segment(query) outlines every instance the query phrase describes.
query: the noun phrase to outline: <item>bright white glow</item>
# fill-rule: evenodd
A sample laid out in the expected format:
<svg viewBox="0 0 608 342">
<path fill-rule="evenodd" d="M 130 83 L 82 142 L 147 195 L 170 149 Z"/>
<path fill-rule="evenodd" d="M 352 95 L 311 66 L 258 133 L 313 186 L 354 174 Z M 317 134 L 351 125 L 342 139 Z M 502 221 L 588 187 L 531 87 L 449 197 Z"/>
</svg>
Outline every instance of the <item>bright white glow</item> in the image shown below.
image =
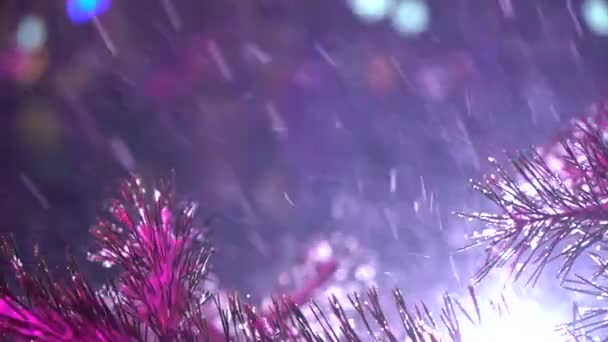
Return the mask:
<svg viewBox="0 0 608 342">
<path fill-rule="evenodd" d="M 547 157 L 546 161 L 547 165 L 552 172 L 558 173 L 562 172 L 565 166 L 563 160 L 554 156 L 551 155 Z"/>
<path fill-rule="evenodd" d="M 360 281 L 371 281 L 375 278 L 376 274 L 376 270 L 373 265 L 367 264 L 366 264 L 359 266 L 355 271 L 355 278 Z"/>
<path fill-rule="evenodd" d="M 353 13 L 361 19 L 366 22 L 377 22 L 383 20 L 388 14 L 394 5 L 394 0 L 349 0 Z"/>
<path fill-rule="evenodd" d="M 328 261 L 332 258 L 333 254 L 333 250 L 329 242 L 325 240 L 323 240 L 316 246 L 310 251 L 309 258 L 316 262 L 323 262 Z"/>
<path fill-rule="evenodd" d="M 582 16 L 584 21 L 592 32 L 599 35 L 608 35 L 608 4 L 606 0 L 586 0 L 583 5 L 582 10 Z"/>
<path fill-rule="evenodd" d="M 563 337 L 558 333 L 554 331 L 555 327 L 544 318 L 547 312 L 543 313 L 537 305 L 528 305 L 528 307 L 520 310 L 516 313 L 512 313 L 505 317 L 483 322 L 483 326 L 477 329 L 473 328 L 469 333 L 465 334 L 464 340 L 474 342 L 485 342 L 489 341 L 498 342 L 510 342 L 514 341 L 523 342 L 535 342 L 539 341 L 550 342 L 555 342 L 562 341 Z"/>
<path fill-rule="evenodd" d="M 408 35 L 416 35 L 426 31 L 430 22 L 430 11 L 428 6 L 423 0 L 403 0 L 396 8 L 392 15 L 392 23 L 394 28 L 400 33 Z"/>
<path fill-rule="evenodd" d="M 508 305 L 508 308 L 501 302 L 499 306 L 501 307 L 500 313 L 489 311 L 487 306 L 480 303 L 482 312 L 482 323 L 480 327 L 475 327 L 470 324 L 463 324 L 463 341 L 484 342 L 490 341 L 495 342 L 535 342 L 539 341 L 548 342 L 560 342 L 564 340 L 563 336 L 559 332 L 554 329 L 556 325 L 561 323 L 566 320 L 559 313 L 561 309 L 555 308 L 547 310 L 547 303 L 542 303 L 529 299 L 523 299 L 511 291 L 502 292 Z M 469 306 L 468 311 L 473 309 Z"/>
</svg>

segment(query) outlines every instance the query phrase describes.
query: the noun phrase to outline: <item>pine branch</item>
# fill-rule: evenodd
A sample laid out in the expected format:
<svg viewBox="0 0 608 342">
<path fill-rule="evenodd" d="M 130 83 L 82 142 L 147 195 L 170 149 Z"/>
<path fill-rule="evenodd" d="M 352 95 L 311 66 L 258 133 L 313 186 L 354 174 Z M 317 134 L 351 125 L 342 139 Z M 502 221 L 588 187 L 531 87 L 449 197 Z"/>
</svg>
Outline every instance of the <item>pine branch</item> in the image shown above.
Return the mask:
<svg viewBox="0 0 608 342">
<path fill-rule="evenodd" d="M 556 144 L 547 149 L 533 150 L 520 154 L 511 160 L 512 172 L 507 172 L 491 158 L 497 173 L 486 177 L 484 182 L 475 183 L 475 187 L 500 208 L 501 214 L 476 213 L 462 216 L 479 220 L 485 223 L 486 228 L 481 234 L 475 233 L 470 246 L 485 245 L 486 261 L 474 278 L 480 282 L 493 269 L 508 265 L 512 276 L 517 280 L 528 270 L 532 270 L 528 283 L 535 283 L 550 262 L 559 261 L 560 265 L 557 275 L 565 289 L 588 295 L 595 303 L 589 307 L 574 306 L 572 322 L 558 326 L 575 341 L 587 341 L 591 336 L 606 335 L 600 331 L 608 328 L 608 309 L 604 306 L 608 291 L 605 252 L 608 227 L 608 105 L 595 106 L 595 113 L 573 123 L 571 130 Z M 595 264 L 595 271 L 587 276 L 572 271 L 576 264 L 577 270 L 586 268 L 582 262 L 590 260 Z"/>
<path fill-rule="evenodd" d="M 4 277 L 0 283 L 0 335 L 16 340 L 89 342 L 166 341 L 274 341 L 291 340 L 314 341 L 362 341 L 366 340 L 409 341 L 465 341 L 463 327 L 467 320 L 474 326 L 480 327 L 482 314 L 475 292 L 470 288 L 474 315 L 469 313 L 459 301 L 449 295 L 444 295 L 439 320 L 435 319 L 427 305 L 422 302 L 412 307 L 407 306 L 400 290 L 393 291 L 393 312 L 381 304 L 379 293 L 374 289 L 369 290 L 365 300 L 356 292 L 347 297 L 356 315 L 349 318 L 345 304 L 332 295 L 327 310 L 313 300 L 314 292 L 332 277 L 337 265 L 335 259 L 317 262 L 316 274 L 298 290 L 291 294 L 274 298 L 271 307 L 264 309 L 242 302 L 237 294 L 230 295 L 225 303 L 216 295 L 208 294 L 200 285 L 206 274 L 212 250 L 205 241 L 197 243 L 198 236 L 193 228 L 194 206 L 188 205 L 179 211 L 175 204 L 173 183 L 168 183 L 151 192 L 143 186 L 141 180 L 135 177 L 123 183 L 120 197 L 110 205 L 111 220 L 99 220 L 91 232 L 100 250 L 96 257 L 99 262 L 116 264 L 122 272 L 117 281 L 96 292 L 80 275 L 72 258 L 68 256 L 68 282 L 63 282 L 51 276 L 43 260 L 39 258 L 37 272 L 28 273 L 23 266 L 12 243 L 7 239 L 2 240 L 2 250 L 23 291 L 23 299 L 10 290 Z M 219 324 L 215 324 L 214 317 L 219 318 Z"/>
<path fill-rule="evenodd" d="M 608 145 L 603 135 L 604 131 L 589 123 L 579 123 L 570 137 L 563 139 L 560 143 L 562 154 L 557 156 L 541 156 L 537 151 L 528 151 L 510 160 L 515 173 L 513 177 L 493 160 L 497 172 L 474 186 L 500 208 L 503 213 L 497 214 L 478 213 L 464 216 L 484 221 L 487 229 L 473 237 L 471 246 L 485 244 L 487 260 L 475 278 L 481 280 L 494 268 L 509 265 L 514 278 L 518 279 L 527 268 L 534 268 L 528 282 L 535 283 L 546 265 L 553 260 L 561 260 L 561 266 L 557 274 L 563 281 L 570 273 L 575 263 L 585 251 L 603 240 L 608 228 Z M 604 118 L 608 112 L 601 112 Z"/>
<path fill-rule="evenodd" d="M 179 211 L 175 206 L 175 196 L 174 182 L 165 183 L 150 193 L 142 184 L 141 179 L 134 177 L 122 185 L 119 199 L 111 202 L 110 210 L 113 220 L 99 220 L 92 230 L 92 234 L 100 250 L 97 260 L 104 263 L 116 264 L 124 271 L 119 278 L 119 295 L 130 310 L 129 315 L 143 322 L 162 340 L 187 333 L 195 322 L 191 320 L 190 312 L 199 310 L 198 306 L 206 301 L 208 294 L 200 288 L 200 282 L 205 278 L 208 271 L 208 263 L 212 250 L 206 243 L 197 244 L 198 235 L 193 228 L 193 223 L 196 207 L 192 202 Z M 178 212 L 177 218 L 172 216 L 174 212 Z"/>
<path fill-rule="evenodd" d="M 575 274 L 573 278 L 567 279 L 564 283 L 564 288 L 568 290 L 586 295 L 594 299 L 594 303 L 591 307 L 576 305 L 572 322 L 562 325 L 562 328 L 570 332 L 572 336 L 579 338 L 591 335 L 597 335 L 603 330 L 608 328 L 608 289 L 608 260 L 598 252 L 589 252 L 588 255 L 594 264 L 594 272 L 588 276 L 583 276 L 579 274 Z M 601 248 L 597 250 L 604 251 L 605 245 Z"/>
<path fill-rule="evenodd" d="M 30 340 L 53 341 L 76 341 L 111 342 L 141 341 L 137 336 L 139 322 L 131 320 L 126 314 L 126 308 L 116 297 L 110 304 L 100 296 L 83 280 L 72 259 L 68 267 L 69 281 L 61 283 L 53 278 L 43 260 L 39 259 L 37 270 L 31 274 L 26 271 L 14 247 L 6 238 L 1 243 L 3 255 L 10 264 L 27 300 L 25 301 L 10 291 L 4 278 L 0 276 L 0 336 L 11 336 Z"/>
<path fill-rule="evenodd" d="M 215 304 L 221 313 L 221 322 L 225 335 L 237 339 L 271 341 L 293 340 L 310 341 L 399 341 L 426 342 L 445 341 L 464 342 L 462 316 L 466 317 L 472 327 L 481 328 L 481 312 L 475 292 L 471 286 L 469 291 L 476 314 L 477 320 L 465 309 L 463 304 L 448 294 L 443 295 L 443 305 L 439 314 L 440 321 L 436 320 L 426 304 L 422 302 L 412 308 L 406 304 L 402 293 L 397 288 L 393 292 L 394 311 L 392 311 L 380 304 L 379 293 L 373 288 L 369 290 L 364 300 L 358 292 L 348 296 L 350 305 L 358 314 L 352 318 L 346 314 L 345 305 L 334 296 L 329 297 L 330 310 L 326 313 L 316 301 L 312 301 L 307 308 L 297 305 L 289 296 L 274 300 L 270 309 L 271 315 L 257 314 L 255 308 L 241 302 L 237 295 L 229 296 L 227 310 L 216 296 Z M 387 318 L 397 312 L 400 318 L 398 326 L 391 326 Z M 307 309 L 312 316 L 305 314 Z M 354 325 L 355 320 L 362 324 Z"/>
</svg>

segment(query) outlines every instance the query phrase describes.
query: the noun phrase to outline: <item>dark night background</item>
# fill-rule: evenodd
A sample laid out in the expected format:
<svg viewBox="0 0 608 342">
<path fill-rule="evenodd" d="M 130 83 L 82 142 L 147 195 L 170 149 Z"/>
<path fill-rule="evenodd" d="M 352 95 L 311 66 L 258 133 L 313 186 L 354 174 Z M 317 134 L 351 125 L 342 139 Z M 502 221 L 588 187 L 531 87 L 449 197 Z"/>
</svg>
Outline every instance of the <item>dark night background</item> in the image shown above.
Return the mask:
<svg viewBox="0 0 608 342">
<path fill-rule="evenodd" d="M 377 274 L 399 273 L 409 280 L 403 286 L 414 289 L 458 287 L 448 262 L 470 227 L 450 212 L 488 209 L 482 198 L 471 190 L 467 181 L 487 171 L 487 156 L 502 157 L 502 152 L 548 142 L 564 124 L 607 94 L 608 38 L 590 29 L 580 9 L 584 1 L 512 0 L 512 16 L 500 7 L 509 1 L 465 0 L 427 0 L 431 20 L 424 33 L 407 35 L 397 31 L 388 18 L 371 24 L 354 15 L 347 0 L 147 0 L 117 0 L 93 21 L 76 25 L 66 14 L 65 1 L 4 0 L 0 6 L 0 158 L 0 232 L 14 232 L 25 252 L 37 241 L 52 263 L 61 263 L 66 243 L 74 247 L 86 271 L 101 280 L 96 266 L 86 266 L 87 230 L 120 179 L 132 170 L 153 178 L 175 169 L 180 197 L 200 201 L 202 218 L 214 217 L 212 232 L 218 251 L 214 261 L 221 287 L 237 288 L 259 297 L 270 292 L 280 271 L 289 266 L 310 240 L 336 232 L 353 239 L 377 256 Z M 33 49 L 20 48 L 16 36 L 24 19 L 33 16 L 44 23 L 47 41 Z M 466 274 L 475 257 L 457 254 L 455 261 Z M 394 285 L 394 281 L 378 277 L 378 284 Z"/>
</svg>

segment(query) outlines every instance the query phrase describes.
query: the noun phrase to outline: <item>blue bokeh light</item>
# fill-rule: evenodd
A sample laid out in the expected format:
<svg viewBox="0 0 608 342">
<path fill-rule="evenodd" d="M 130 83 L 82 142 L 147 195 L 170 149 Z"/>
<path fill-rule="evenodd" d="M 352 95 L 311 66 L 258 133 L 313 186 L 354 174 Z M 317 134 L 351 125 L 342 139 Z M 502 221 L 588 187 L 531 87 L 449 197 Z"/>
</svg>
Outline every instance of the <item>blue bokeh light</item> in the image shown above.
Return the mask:
<svg viewBox="0 0 608 342">
<path fill-rule="evenodd" d="M 350 0 L 349 3 L 351 8 L 355 15 L 365 22 L 372 23 L 380 21 L 384 19 L 388 14 L 394 5 L 394 0 Z"/>
<path fill-rule="evenodd" d="M 583 3 L 582 12 L 582 16 L 589 29 L 594 33 L 598 35 L 604 36 L 608 36 L 608 2 L 604 0 L 587 0 Z"/>
<path fill-rule="evenodd" d="M 71 21 L 77 23 L 83 23 L 88 21 L 92 19 L 96 16 L 105 11 L 109 8 L 110 4 L 110 0 L 67 0 L 67 4 L 66 6 L 68 15 Z"/>
<path fill-rule="evenodd" d="M 46 41 L 47 37 L 46 25 L 43 19 L 34 15 L 25 15 L 19 23 L 16 33 L 16 42 L 19 49 L 26 52 L 33 52 L 43 47 Z"/>
<path fill-rule="evenodd" d="M 392 24 L 395 29 L 402 34 L 407 35 L 416 35 L 426 31 L 430 23 L 431 17 L 429 8 L 425 1 L 419 0 L 403 0 L 395 9 L 392 15 Z"/>
</svg>

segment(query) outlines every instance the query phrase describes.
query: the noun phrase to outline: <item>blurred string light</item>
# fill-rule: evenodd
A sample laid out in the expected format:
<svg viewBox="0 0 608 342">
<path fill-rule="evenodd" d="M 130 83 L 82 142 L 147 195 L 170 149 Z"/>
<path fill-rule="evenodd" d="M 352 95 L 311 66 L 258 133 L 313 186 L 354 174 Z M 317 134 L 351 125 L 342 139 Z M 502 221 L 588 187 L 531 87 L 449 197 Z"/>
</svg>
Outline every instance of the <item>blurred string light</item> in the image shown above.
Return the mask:
<svg viewBox="0 0 608 342">
<path fill-rule="evenodd" d="M 34 15 L 26 15 L 20 20 L 16 33 L 16 42 L 18 50 L 25 52 L 32 52 L 41 48 L 45 45 L 47 37 L 47 32 L 45 23 L 43 19 Z"/>
<path fill-rule="evenodd" d="M 96 16 L 102 13 L 107 10 L 110 6 L 112 0 L 67 0 L 66 7 L 68 15 L 71 21 L 75 23 L 83 23 L 87 22 L 91 20 Z"/>
<path fill-rule="evenodd" d="M 349 3 L 354 14 L 364 21 L 370 23 L 378 22 L 386 18 L 393 8 L 395 4 L 395 0 L 349 0 Z"/>
<path fill-rule="evenodd" d="M 392 26 L 400 33 L 406 35 L 417 35 L 423 33 L 428 28 L 430 21 L 430 11 L 426 2 L 422 0 L 403 0 L 394 10 L 391 16 Z"/>
<path fill-rule="evenodd" d="M 605 0 L 587 0 L 583 3 L 582 10 L 582 15 L 585 22 L 590 30 L 597 35 L 608 36 L 608 2 Z"/>
</svg>

